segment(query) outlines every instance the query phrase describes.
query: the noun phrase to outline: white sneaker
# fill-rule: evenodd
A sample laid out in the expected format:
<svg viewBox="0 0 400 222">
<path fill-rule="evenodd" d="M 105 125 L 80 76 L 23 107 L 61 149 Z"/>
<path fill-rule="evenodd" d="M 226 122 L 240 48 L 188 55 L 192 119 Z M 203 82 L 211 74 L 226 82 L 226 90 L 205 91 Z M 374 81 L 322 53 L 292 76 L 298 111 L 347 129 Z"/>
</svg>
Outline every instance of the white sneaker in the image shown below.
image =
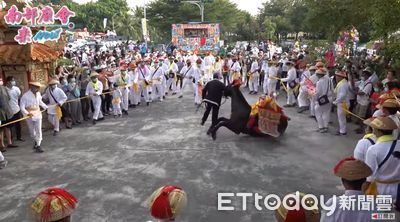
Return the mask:
<svg viewBox="0 0 400 222">
<path fill-rule="evenodd" d="M 8 161 L 6 160 L 4 160 L 0 162 L 0 169 L 2 169 L 6 167 L 8 163 Z"/>
</svg>

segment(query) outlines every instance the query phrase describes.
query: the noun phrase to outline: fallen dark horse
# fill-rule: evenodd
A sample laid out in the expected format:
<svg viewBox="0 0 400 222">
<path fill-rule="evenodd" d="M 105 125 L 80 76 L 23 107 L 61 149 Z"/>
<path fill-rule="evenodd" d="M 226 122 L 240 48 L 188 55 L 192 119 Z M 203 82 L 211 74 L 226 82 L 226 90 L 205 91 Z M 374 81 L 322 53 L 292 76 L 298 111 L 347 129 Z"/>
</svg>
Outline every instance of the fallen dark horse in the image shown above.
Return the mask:
<svg viewBox="0 0 400 222">
<path fill-rule="evenodd" d="M 247 123 L 248 123 L 251 111 L 251 107 L 248 103 L 240 90 L 240 85 L 234 85 L 230 84 L 225 88 L 224 95 L 231 98 L 231 115 L 229 119 L 222 117 L 219 118 L 217 124 L 207 133 L 210 134 L 215 141 L 216 139 L 216 133 L 220 127 L 225 127 L 234 132 L 234 133 L 239 135 L 240 133 L 247 134 L 253 136 L 267 136 L 267 134 L 259 133 L 247 127 Z M 288 118 L 282 115 L 280 119 L 280 122 L 278 126 L 278 130 L 281 135 L 284 133 L 288 125 Z"/>
</svg>

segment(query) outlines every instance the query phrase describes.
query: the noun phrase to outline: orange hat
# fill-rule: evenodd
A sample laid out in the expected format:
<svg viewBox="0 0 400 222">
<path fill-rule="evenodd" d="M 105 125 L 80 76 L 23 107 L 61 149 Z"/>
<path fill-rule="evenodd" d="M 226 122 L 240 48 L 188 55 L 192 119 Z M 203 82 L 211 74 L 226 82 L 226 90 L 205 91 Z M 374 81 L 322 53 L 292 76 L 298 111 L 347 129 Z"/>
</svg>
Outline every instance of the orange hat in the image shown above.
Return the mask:
<svg viewBox="0 0 400 222">
<path fill-rule="evenodd" d="M 349 158 L 342 159 L 334 168 L 334 174 L 339 177 L 350 181 L 360 180 L 361 179 L 366 178 L 372 174 L 372 171 L 369 166 L 364 163 L 363 161 L 357 160 L 353 157 L 347 157 Z"/>
<path fill-rule="evenodd" d="M 324 68 L 320 68 L 318 69 L 317 69 L 315 73 L 318 74 L 322 74 L 326 75 L 327 74 L 327 70 Z"/>
<path fill-rule="evenodd" d="M 29 82 L 28 84 L 32 86 L 35 86 L 40 88 L 41 86 L 42 88 L 42 84 L 38 82 Z"/>
<path fill-rule="evenodd" d="M 121 66 L 120 69 L 122 71 L 127 71 L 128 69 L 128 65 L 125 64 Z"/>
<path fill-rule="evenodd" d="M 59 83 L 59 81 L 55 79 L 51 79 L 48 83 L 48 85 L 60 84 Z"/>
<path fill-rule="evenodd" d="M 398 128 L 397 124 L 389 117 L 379 117 L 370 122 L 368 121 L 364 121 L 364 125 L 365 124 L 375 129 L 382 130 L 394 130 Z"/>
<path fill-rule="evenodd" d="M 323 62 L 319 61 L 320 62 L 317 62 L 315 66 L 318 68 L 325 67 L 325 64 Z"/>
<path fill-rule="evenodd" d="M 185 192 L 181 188 L 174 186 L 167 185 L 159 188 L 151 195 L 150 200 L 149 208 L 152 216 L 158 219 L 165 220 L 174 220 L 181 210 L 186 206 L 187 202 L 187 197 Z"/>
<path fill-rule="evenodd" d="M 384 100 L 382 103 L 377 105 L 376 107 L 380 109 L 383 108 L 400 108 L 400 104 L 399 103 L 396 99 L 391 98 Z"/>
<path fill-rule="evenodd" d="M 133 63 L 130 63 L 129 67 L 132 69 L 138 68 L 137 67 L 136 63 L 132 62 Z"/>
<path fill-rule="evenodd" d="M 57 221 L 67 217 L 71 215 L 76 208 L 78 202 L 76 198 L 65 190 L 61 188 L 49 188 L 41 192 L 36 196 L 31 205 L 31 214 L 35 217 L 37 221 Z"/>
<path fill-rule="evenodd" d="M 343 71 L 339 70 L 335 72 L 335 75 L 338 76 L 345 78 L 347 78 L 347 73 Z"/>
<path fill-rule="evenodd" d="M 275 213 L 275 216 L 278 222 L 319 222 L 320 220 L 320 213 L 318 209 L 318 208 L 311 210 L 306 210 L 300 205 L 300 209 L 298 210 L 290 210 L 286 209 L 282 203 L 281 204 Z M 304 198 L 305 194 L 304 193 L 300 193 L 300 200 Z M 303 201 L 308 204 L 308 198 L 307 201 Z M 308 207 L 312 207 L 311 203 Z M 309 200 L 312 201 L 312 199 Z"/>
</svg>

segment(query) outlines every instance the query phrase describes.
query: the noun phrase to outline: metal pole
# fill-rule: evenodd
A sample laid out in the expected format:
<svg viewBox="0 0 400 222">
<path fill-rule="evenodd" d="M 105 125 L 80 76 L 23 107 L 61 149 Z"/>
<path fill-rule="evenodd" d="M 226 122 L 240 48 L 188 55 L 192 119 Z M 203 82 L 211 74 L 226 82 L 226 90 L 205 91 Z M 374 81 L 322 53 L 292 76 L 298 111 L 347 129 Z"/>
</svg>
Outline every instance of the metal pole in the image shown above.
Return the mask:
<svg viewBox="0 0 400 222">
<path fill-rule="evenodd" d="M 144 1 L 144 17 L 146 24 L 147 27 L 146 11 L 146 0 L 142 0 Z M 145 44 L 146 50 L 148 50 L 147 39 L 147 33 L 143 33 Z"/>
<path fill-rule="evenodd" d="M 199 3 L 201 4 L 200 10 L 201 12 L 201 22 L 204 22 L 204 2 Z"/>
</svg>

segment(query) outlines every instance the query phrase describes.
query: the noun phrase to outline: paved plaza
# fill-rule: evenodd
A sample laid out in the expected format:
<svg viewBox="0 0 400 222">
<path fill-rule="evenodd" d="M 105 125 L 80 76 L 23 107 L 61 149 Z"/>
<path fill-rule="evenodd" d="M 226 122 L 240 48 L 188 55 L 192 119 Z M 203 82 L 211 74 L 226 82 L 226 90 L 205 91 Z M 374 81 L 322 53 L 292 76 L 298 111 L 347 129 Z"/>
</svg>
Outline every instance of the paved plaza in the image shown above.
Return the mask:
<svg viewBox="0 0 400 222">
<path fill-rule="evenodd" d="M 273 221 L 274 213 L 266 210 L 258 212 L 250 198 L 247 212 L 240 210 L 240 198 L 233 200 L 233 205 L 238 207 L 235 211 L 221 212 L 217 210 L 217 192 L 257 192 L 264 195 L 272 193 L 282 196 L 288 192 L 299 191 L 317 194 L 333 195 L 342 193 L 340 178 L 333 177 L 332 169 L 339 159 L 347 155 L 351 155 L 358 136 L 351 134 L 346 137 L 334 137 L 336 122 L 327 135 L 316 132 L 316 122 L 305 114 L 298 114 L 295 109 L 285 109 L 291 120 L 285 135 L 279 139 L 269 138 L 255 138 L 244 135 L 237 136 L 225 128 L 218 131 L 218 137 L 215 142 L 205 133 L 210 122 L 203 127 L 199 125 L 203 109 L 197 112 L 191 96 L 187 93 L 183 99 L 169 97 L 163 103 L 153 102 L 149 107 L 143 106 L 130 110 L 129 116 L 117 119 L 109 118 L 93 126 L 88 123 L 70 130 L 62 130 L 58 137 L 53 137 L 51 131 L 45 131 L 42 146 L 46 153 L 41 154 L 33 153 L 31 142 L 27 140 L 18 148 L 10 150 L 5 154 L 9 162 L 8 167 L 0 171 L 0 221 L 9 222 L 27 221 L 29 217 L 27 212 L 29 201 L 39 192 L 48 187 L 57 186 L 65 188 L 78 198 L 79 205 L 72 219 L 81 222 L 129 222 L 154 221 L 149 214 L 147 199 L 154 190 L 166 184 L 179 185 L 188 193 L 188 205 L 176 221 L 193 222 L 231 222 L 254 221 Z M 230 109 L 230 99 L 223 106 L 219 115 L 229 117 Z M 255 102 L 258 96 L 247 96 L 250 103 Z M 282 95 L 279 103 L 284 104 Z"/>
</svg>

